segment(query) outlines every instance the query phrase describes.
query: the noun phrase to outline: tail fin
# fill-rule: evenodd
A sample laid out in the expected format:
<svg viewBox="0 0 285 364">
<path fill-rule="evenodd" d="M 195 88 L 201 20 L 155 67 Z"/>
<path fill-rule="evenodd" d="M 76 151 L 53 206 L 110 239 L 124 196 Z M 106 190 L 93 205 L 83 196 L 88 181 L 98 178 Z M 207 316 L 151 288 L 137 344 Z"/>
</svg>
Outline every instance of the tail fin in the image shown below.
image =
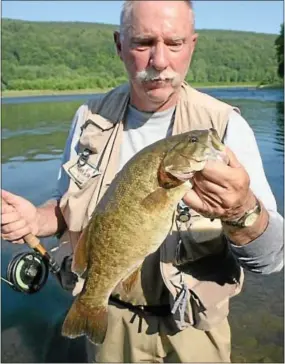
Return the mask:
<svg viewBox="0 0 285 364">
<path fill-rule="evenodd" d="M 63 324 L 62 331 L 62 335 L 71 338 L 75 338 L 79 336 L 85 335 L 95 344 L 101 344 L 104 340 L 106 334 L 108 322 L 108 315 L 107 306 L 93 307 L 95 308 L 89 307 L 80 302 L 80 298 L 76 298 L 69 311 L 65 320 Z"/>
</svg>

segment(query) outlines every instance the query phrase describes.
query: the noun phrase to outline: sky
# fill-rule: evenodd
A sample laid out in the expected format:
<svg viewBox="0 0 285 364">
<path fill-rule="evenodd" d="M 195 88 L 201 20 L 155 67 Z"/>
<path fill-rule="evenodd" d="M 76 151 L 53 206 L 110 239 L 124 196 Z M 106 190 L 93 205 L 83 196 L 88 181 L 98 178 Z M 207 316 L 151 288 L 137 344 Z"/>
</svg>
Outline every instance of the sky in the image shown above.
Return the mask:
<svg viewBox="0 0 285 364">
<path fill-rule="evenodd" d="M 284 13 L 282 0 L 262 0 L 250 1 L 246 0 L 240 1 L 231 0 L 225 1 L 213 1 L 194 0 L 194 8 L 196 16 L 196 29 L 220 29 L 250 31 L 265 33 L 279 34 L 280 29 L 280 25 L 283 21 Z M 119 17 L 120 11 L 123 1 L 27 1 L 2 0 L 2 17 L 7 18 L 40 21 L 72 21 L 95 22 L 114 24 L 119 24 Z"/>
</svg>

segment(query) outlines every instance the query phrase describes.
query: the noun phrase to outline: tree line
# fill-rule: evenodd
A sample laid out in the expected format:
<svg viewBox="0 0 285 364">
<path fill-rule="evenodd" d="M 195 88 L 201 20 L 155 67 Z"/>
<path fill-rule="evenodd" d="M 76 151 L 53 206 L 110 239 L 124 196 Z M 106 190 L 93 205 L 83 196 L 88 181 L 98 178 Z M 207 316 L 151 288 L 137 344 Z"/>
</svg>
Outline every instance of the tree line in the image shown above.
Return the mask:
<svg viewBox="0 0 285 364">
<path fill-rule="evenodd" d="M 276 38 L 275 43 L 277 56 L 278 64 L 278 74 L 280 78 L 284 79 L 284 22 L 281 26 L 281 28 L 279 36 Z"/>
<path fill-rule="evenodd" d="M 103 89 L 113 87 L 127 80 L 126 74 L 123 64 L 116 54 L 113 42 L 113 32 L 118 26 L 95 23 L 65 22 L 36 22 L 6 19 L 2 19 L 2 89 L 14 90 L 43 89 L 67 90 L 93 88 Z M 277 71 L 280 61 L 276 54 L 277 43 L 276 35 L 248 32 L 213 30 L 197 30 L 199 37 L 191 67 L 186 78 L 189 82 L 205 84 L 236 84 L 240 83 L 269 84 L 280 82 L 280 76 Z"/>
</svg>

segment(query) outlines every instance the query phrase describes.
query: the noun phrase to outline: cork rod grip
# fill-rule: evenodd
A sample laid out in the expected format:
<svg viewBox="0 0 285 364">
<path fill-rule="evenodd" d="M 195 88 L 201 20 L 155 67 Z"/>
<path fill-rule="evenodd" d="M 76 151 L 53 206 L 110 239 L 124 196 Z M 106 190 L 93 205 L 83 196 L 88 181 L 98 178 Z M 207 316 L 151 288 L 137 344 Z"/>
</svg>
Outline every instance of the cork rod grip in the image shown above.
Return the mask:
<svg viewBox="0 0 285 364">
<path fill-rule="evenodd" d="M 29 246 L 31 248 L 38 251 L 41 255 L 45 255 L 47 252 L 45 248 L 41 245 L 40 241 L 37 237 L 30 233 L 31 234 L 27 234 L 24 238 L 24 240 Z"/>
</svg>

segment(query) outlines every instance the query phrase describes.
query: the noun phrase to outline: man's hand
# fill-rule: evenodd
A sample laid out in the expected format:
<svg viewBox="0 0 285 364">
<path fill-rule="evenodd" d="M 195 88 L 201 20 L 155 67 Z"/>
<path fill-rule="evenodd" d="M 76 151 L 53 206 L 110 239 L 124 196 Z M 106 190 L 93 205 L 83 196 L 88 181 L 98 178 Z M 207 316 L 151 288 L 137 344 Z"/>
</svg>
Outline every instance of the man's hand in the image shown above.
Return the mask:
<svg viewBox="0 0 285 364">
<path fill-rule="evenodd" d="M 256 203 L 256 198 L 249 187 L 250 181 L 248 174 L 244 168 L 238 161 L 233 152 L 228 148 L 225 149 L 229 157 L 229 164 L 227 165 L 219 161 L 208 161 L 205 167 L 202 171 L 195 174 L 193 180 L 193 189 L 185 195 L 183 199 L 185 203 L 205 217 L 216 218 L 223 220 L 236 220 L 242 217 L 248 211 L 255 207 Z M 233 242 L 237 245 L 245 245 L 258 237 L 266 230 L 269 219 L 268 213 L 261 202 L 261 213 L 258 219 L 252 226 L 244 228 L 223 225 L 224 232 L 229 238 Z"/>
<path fill-rule="evenodd" d="M 30 233 L 37 235 L 38 231 L 38 219 L 37 208 L 31 203 L 27 200 L 19 196 L 3 190 L 1 192 L 1 205 L 2 209 L 1 214 L 1 237 L 6 240 L 21 244 L 24 243 L 23 237 Z"/>
<path fill-rule="evenodd" d="M 202 171 L 195 174 L 193 180 L 194 185 L 192 190 L 184 196 L 184 202 L 192 208 L 206 217 L 217 218 L 224 220 L 235 220 L 241 217 L 249 210 L 255 206 L 256 202 L 255 196 L 249 188 L 250 179 L 247 173 L 243 166 L 238 161 L 233 153 L 227 147 L 226 152 L 229 157 L 229 164 L 227 165 L 219 161 L 208 161 L 205 167 Z"/>
</svg>

